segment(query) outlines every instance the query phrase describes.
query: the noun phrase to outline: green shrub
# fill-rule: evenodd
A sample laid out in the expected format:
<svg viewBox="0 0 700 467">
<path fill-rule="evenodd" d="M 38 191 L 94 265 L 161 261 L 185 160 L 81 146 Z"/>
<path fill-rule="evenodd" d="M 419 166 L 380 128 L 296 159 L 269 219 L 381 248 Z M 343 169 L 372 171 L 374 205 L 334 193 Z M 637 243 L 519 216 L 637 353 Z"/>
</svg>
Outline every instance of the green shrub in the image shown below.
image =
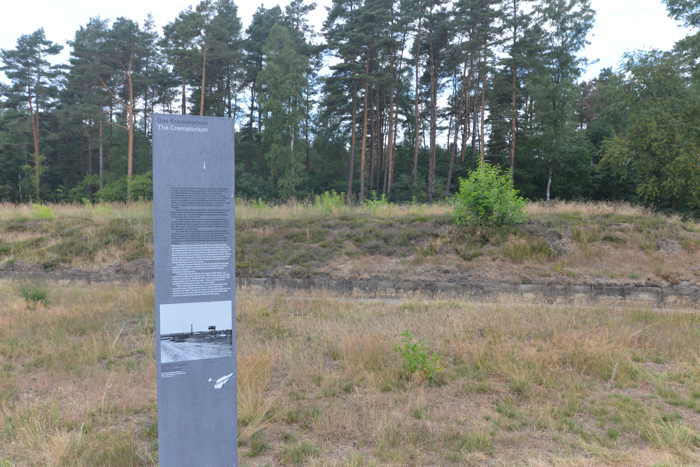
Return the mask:
<svg viewBox="0 0 700 467">
<path fill-rule="evenodd" d="M 93 203 L 96 199 L 96 195 L 100 188 L 99 185 L 99 176 L 95 175 L 88 175 L 80 182 L 68 191 L 68 199 L 74 202 L 83 202 L 86 200 Z"/>
<path fill-rule="evenodd" d="M 114 214 L 114 210 L 111 205 L 105 204 L 94 204 L 92 207 L 93 215 L 98 218 L 109 218 Z"/>
<path fill-rule="evenodd" d="M 131 194 L 132 200 L 151 200 L 153 196 L 152 175 L 150 171 L 147 173 L 133 176 L 131 182 Z"/>
<path fill-rule="evenodd" d="M 127 191 L 126 178 L 123 177 L 108 183 L 96 193 L 98 199 L 103 202 L 122 202 L 126 201 L 126 195 Z"/>
<path fill-rule="evenodd" d="M 331 213 L 335 210 L 342 207 L 344 204 L 344 195 L 333 190 L 331 190 L 323 193 L 314 197 L 313 206 L 319 208 L 323 211 L 327 213 Z"/>
<path fill-rule="evenodd" d="M 295 445 L 284 447 L 280 454 L 281 459 L 285 464 L 298 465 L 302 465 L 306 463 L 309 458 L 318 457 L 321 451 L 315 446 L 308 442 L 304 441 Z"/>
<path fill-rule="evenodd" d="M 122 177 L 107 184 L 95 194 L 100 201 L 107 202 L 125 202 L 127 195 L 127 177 Z M 131 200 L 148 200 L 152 199 L 152 179 L 151 172 L 140 175 L 133 175 L 131 181 Z"/>
<path fill-rule="evenodd" d="M 32 216 L 36 219 L 47 220 L 51 220 L 55 218 L 54 212 L 50 207 L 46 205 L 36 204 L 32 204 Z"/>
<path fill-rule="evenodd" d="M 401 334 L 402 339 L 402 343 L 396 347 L 396 351 L 399 353 L 403 360 L 402 368 L 404 377 L 409 378 L 416 374 L 431 383 L 438 383 L 438 374 L 443 370 L 440 366 L 440 355 L 432 351 L 421 341 L 416 339 L 412 333 L 408 331 Z"/>
<path fill-rule="evenodd" d="M 250 202 L 250 204 L 252 208 L 261 210 L 270 209 L 272 206 L 262 198 L 258 198 Z"/>
<path fill-rule="evenodd" d="M 248 453 L 248 457 L 255 457 L 260 455 L 269 448 L 269 445 L 264 438 L 262 431 L 258 431 L 253 434 L 250 440 L 250 450 Z"/>
<path fill-rule="evenodd" d="M 558 255 L 549 245 L 545 240 L 537 238 L 527 239 L 520 239 L 512 238 L 503 246 L 502 251 L 504 256 L 514 262 L 519 263 L 532 260 L 537 261 L 546 261 L 554 258 Z"/>
<path fill-rule="evenodd" d="M 28 283 L 19 285 L 19 293 L 21 297 L 25 299 L 25 301 L 31 304 L 42 303 L 47 305 L 48 299 L 48 292 L 46 288 L 40 285 Z"/>
<path fill-rule="evenodd" d="M 460 179 L 460 189 L 453 199 L 453 215 L 456 223 L 461 226 L 466 224 L 496 226 L 516 224 L 524 221 L 526 217 L 524 210 L 526 202 L 513 186 L 511 177 L 509 172 L 502 173 L 497 167 L 487 163 L 481 163 L 478 168 L 465 179 Z"/>
<path fill-rule="evenodd" d="M 388 206 L 389 202 L 385 194 L 377 195 L 376 191 L 371 191 L 368 199 L 364 201 L 364 205 L 368 210 L 372 215 L 380 208 Z"/>
</svg>

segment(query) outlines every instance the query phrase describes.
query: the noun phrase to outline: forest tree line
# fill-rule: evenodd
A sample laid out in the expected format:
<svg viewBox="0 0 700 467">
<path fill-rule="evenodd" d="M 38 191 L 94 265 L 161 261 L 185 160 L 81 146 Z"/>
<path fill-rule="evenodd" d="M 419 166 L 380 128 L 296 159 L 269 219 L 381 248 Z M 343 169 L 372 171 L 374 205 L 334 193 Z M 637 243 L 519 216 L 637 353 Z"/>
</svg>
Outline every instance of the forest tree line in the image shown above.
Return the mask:
<svg viewBox="0 0 700 467">
<path fill-rule="evenodd" d="M 435 201 L 453 194 L 461 178 L 483 160 L 511 170 L 515 186 L 529 199 L 625 200 L 697 215 L 700 208 L 700 5 L 686 0 L 664 0 L 671 16 L 689 27 L 690 34 L 669 51 L 629 52 L 617 69 L 604 69 L 594 80 L 581 80 L 587 62 L 580 56 L 595 19 L 588 0 L 333 0 L 320 32 L 312 29 L 309 18 L 316 5 L 305 0 L 294 0 L 284 8 L 260 6 L 244 31 L 234 0 L 205 0 L 179 14 L 159 31 L 151 18 L 140 24 L 122 16 L 114 20 L 94 18 L 78 29 L 69 44 L 69 62 L 56 64 L 63 47 L 47 38 L 42 29 L 18 38 L 15 49 L 0 50 L 0 66 L 6 78 L 0 82 L 0 202 L 127 200 L 151 196 L 151 114 L 166 113 L 230 117 L 236 124 L 236 191 L 240 197 L 271 200 L 302 198 L 330 190 L 344 193 L 349 202 L 381 197 L 397 201 Z"/>
</svg>

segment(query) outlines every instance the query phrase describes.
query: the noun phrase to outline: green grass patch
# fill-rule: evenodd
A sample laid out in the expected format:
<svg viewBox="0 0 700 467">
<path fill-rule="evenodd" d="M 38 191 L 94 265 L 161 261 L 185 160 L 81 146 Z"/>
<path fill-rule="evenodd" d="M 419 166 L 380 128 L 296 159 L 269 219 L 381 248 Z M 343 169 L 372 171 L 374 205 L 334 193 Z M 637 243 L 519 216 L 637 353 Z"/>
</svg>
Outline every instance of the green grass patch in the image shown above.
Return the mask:
<svg viewBox="0 0 700 467">
<path fill-rule="evenodd" d="M 307 441 L 303 441 L 293 445 L 284 447 L 280 454 L 281 461 L 286 464 L 297 465 L 302 465 L 310 459 L 319 455 L 321 451 L 313 444 Z"/>
<path fill-rule="evenodd" d="M 554 259 L 557 255 L 556 253 L 544 239 L 538 238 L 524 238 L 512 237 L 501 247 L 501 254 L 506 258 L 515 263 L 522 263 L 528 261 L 540 262 L 547 261 Z"/>
<path fill-rule="evenodd" d="M 19 295 L 29 304 L 36 304 L 41 303 L 45 305 L 48 304 L 48 288 L 42 284 L 30 283 L 21 283 L 18 288 Z"/>
</svg>

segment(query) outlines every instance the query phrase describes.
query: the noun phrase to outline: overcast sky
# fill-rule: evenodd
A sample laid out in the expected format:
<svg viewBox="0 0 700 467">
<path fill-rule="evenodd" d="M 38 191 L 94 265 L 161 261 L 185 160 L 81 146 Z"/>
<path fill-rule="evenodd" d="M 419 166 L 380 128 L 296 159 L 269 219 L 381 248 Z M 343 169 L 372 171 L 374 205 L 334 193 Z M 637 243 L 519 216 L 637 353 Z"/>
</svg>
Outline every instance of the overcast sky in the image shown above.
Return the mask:
<svg viewBox="0 0 700 467">
<path fill-rule="evenodd" d="M 228 330 L 232 329 L 232 319 L 233 314 L 231 301 L 218 301 L 216 302 L 206 302 L 171 304 L 164 304 L 160 306 L 160 334 L 168 334 L 189 332 L 191 329 L 195 332 L 207 331 L 209 326 L 215 326 L 217 330 Z"/>
<path fill-rule="evenodd" d="M 180 11 L 198 2 L 190 0 L 122 0 L 115 2 L 88 0 L 35 0 L 28 2 L 19 1 L 5 2 L 0 23 L 0 49 L 14 48 L 18 37 L 43 27 L 49 40 L 66 45 L 66 41 L 72 39 L 76 30 L 92 17 L 98 16 L 109 19 L 124 16 L 142 23 L 150 12 L 153 16 L 157 25 L 161 27 L 174 19 Z M 583 53 L 586 58 L 597 63 L 590 65 L 585 77 L 592 78 L 603 67 L 616 67 L 624 53 L 636 49 L 669 49 L 679 39 L 688 33 L 667 16 L 661 0 L 592 0 L 592 6 L 597 11 L 596 24 L 590 37 L 590 44 Z M 237 4 L 244 27 L 248 25 L 255 10 L 260 3 L 256 1 L 238 0 Z M 312 23 L 319 29 L 325 16 L 325 7 L 330 4 L 330 0 L 318 0 Z M 284 0 L 278 2 L 269 0 L 262 3 L 267 7 L 289 3 Z M 66 51 L 63 58 L 68 56 Z"/>
</svg>

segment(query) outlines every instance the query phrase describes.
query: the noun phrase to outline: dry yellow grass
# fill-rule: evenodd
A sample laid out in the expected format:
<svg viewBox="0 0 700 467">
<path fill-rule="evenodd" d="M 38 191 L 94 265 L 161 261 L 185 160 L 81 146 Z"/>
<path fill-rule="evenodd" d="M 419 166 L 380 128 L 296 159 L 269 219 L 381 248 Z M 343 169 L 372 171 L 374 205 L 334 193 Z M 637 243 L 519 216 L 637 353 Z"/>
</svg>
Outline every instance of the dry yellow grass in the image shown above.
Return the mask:
<svg viewBox="0 0 700 467">
<path fill-rule="evenodd" d="M 298 201 L 294 200 L 278 204 L 271 204 L 245 200 L 236 200 L 236 214 L 238 219 L 294 219 L 314 217 L 322 217 L 368 213 L 382 217 L 398 217 L 408 215 L 442 215 L 451 213 L 451 208 L 448 203 L 426 204 L 380 204 L 376 207 L 358 206 L 342 206 L 331 209 L 325 209 L 310 202 Z M 553 214 L 574 214 L 591 216 L 613 214 L 625 216 L 643 216 L 654 215 L 648 209 L 621 202 L 590 202 L 557 201 L 549 203 L 539 202 L 527 203 L 526 212 L 530 215 Z M 115 218 L 151 218 L 151 202 L 133 202 L 128 204 L 122 203 L 102 203 L 93 205 L 73 204 L 53 204 L 49 206 L 57 217 L 90 218 L 94 220 L 109 220 Z M 0 221 L 19 217 L 30 218 L 38 216 L 36 210 L 31 204 L 22 204 L 0 203 Z"/>
<path fill-rule="evenodd" d="M 374 207 L 364 206 L 341 206 L 330 209 L 326 209 L 313 203 L 294 200 L 279 204 L 272 204 L 241 200 L 236 201 L 236 217 L 241 220 L 254 219 L 299 219 L 367 214 L 385 218 L 398 217 L 408 215 L 435 215 L 446 214 L 450 212 L 450 207 L 446 204 L 409 204 L 403 205 L 387 203 Z M 151 219 L 151 202 L 133 202 L 128 204 L 122 203 L 102 203 L 93 205 L 71 204 L 54 204 L 48 205 L 52 214 L 58 218 L 86 218 L 95 221 L 106 222 L 113 219 Z M 41 211 L 31 204 L 20 204 L 0 203 L 0 221 L 18 218 L 24 218 L 28 219 L 37 218 L 41 215 Z"/>
<path fill-rule="evenodd" d="M 642 465 L 696 465 L 700 459 L 700 314 L 630 308 L 562 307 L 511 303 L 489 304 L 415 298 L 401 301 L 350 300 L 326 294 L 310 297 L 279 293 L 257 295 L 250 290 L 238 294 L 238 347 L 239 455 L 242 465 L 364 466 L 369 465 L 523 465 L 527 466 Z M 146 285 L 39 284 L 47 293 L 47 303 L 29 303 L 18 294 L 19 284 L 0 281 L 0 465 L 156 465 L 155 380 L 152 352 L 152 288 Z M 424 348 L 439 355 L 439 376 L 432 380 L 406 372 L 406 359 L 396 350 L 409 330 Z"/>
<path fill-rule="evenodd" d="M 73 204 L 54 204 L 48 205 L 49 211 L 54 216 L 58 218 L 85 218 L 90 219 L 96 222 L 107 222 L 114 219 L 142 219 L 151 217 L 151 202 L 133 202 L 128 204 L 122 203 L 102 203 L 93 205 Z M 27 204 L 22 204 L 0 203 L 0 220 L 9 220 L 17 218 L 24 218 L 28 219 L 41 218 L 42 214 L 42 210 L 35 205 Z"/>
<path fill-rule="evenodd" d="M 574 214 L 591 216 L 615 214 L 625 216 L 645 216 L 654 215 L 651 211 L 642 207 L 622 202 L 603 202 L 599 201 L 593 202 L 558 201 L 552 202 L 532 202 L 527 204 L 526 211 L 529 215 L 548 214 Z"/>
</svg>

